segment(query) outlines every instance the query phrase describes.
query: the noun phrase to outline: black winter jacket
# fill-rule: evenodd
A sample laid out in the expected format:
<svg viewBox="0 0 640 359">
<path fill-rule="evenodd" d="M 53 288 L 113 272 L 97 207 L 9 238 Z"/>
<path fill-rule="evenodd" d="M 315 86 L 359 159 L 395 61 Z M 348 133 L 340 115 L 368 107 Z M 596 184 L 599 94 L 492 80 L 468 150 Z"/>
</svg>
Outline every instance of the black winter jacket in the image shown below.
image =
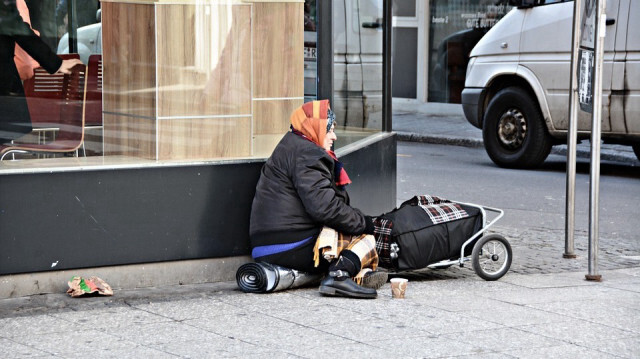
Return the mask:
<svg viewBox="0 0 640 359">
<path fill-rule="evenodd" d="M 336 185 L 333 171 L 334 161 L 325 150 L 314 143 L 289 131 L 282 139 L 262 169 L 252 206 L 250 224 L 251 247 L 274 244 L 292 243 L 306 238 L 300 236 L 319 232 L 324 225 L 343 233 L 355 235 L 362 234 L 367 227 L 367 220 L 361 211 L 349 206 L 349 198 L 346 191 L 339 189 Z"/>
</svg>

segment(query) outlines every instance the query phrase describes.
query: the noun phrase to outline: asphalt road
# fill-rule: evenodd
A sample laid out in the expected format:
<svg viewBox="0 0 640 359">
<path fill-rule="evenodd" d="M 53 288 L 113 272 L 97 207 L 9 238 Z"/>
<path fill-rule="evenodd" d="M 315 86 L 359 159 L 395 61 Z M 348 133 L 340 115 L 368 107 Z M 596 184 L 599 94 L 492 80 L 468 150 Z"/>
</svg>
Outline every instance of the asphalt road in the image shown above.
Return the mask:
<svg viewBox="0 0 640 359">
<path fill-rule="evenodd" d="M 506 215 L 497 223 L 494 231 L 504 235 L 509 239 L 514 249 L 513 271 L 525 273 L 543 273 L 587 269 L 589 218 L 589 160 L 580 160 L 577 167 L 576 188 L 576 260 L 563 259 L 565 236 L 564 232 L 566 175 L 565 170 L 565 156 L 551 155 L 539 170 L 513 170 L 499 168 L 492 163 L 482 148 L 475 148 L 418 143 L 398 142 L 398 163 L 397 190 L 398 204 L 416 194 L 430 194 L 457 201 L 474 203 L 503 209 Z M 640 168 L 621 163 L 603 162 L 601 166 L 598 270 L 640 266 Z"/>
</svg>

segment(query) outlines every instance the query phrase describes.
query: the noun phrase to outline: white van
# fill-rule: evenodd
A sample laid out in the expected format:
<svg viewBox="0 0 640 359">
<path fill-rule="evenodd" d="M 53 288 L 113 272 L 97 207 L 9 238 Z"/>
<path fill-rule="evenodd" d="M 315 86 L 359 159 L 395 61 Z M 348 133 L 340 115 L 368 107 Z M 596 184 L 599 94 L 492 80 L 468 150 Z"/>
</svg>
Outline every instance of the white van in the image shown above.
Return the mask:
<svg viewBox="0 0 640 359">
<path fill-rule="evenodd" d="M 471 51 L 462 98 L 463 110 L 468 121 L 483 131 L 484 146 L 491 159 L 501 167 L 534 168 L 545 160 L 554 144 L 566 143 L 566 135 L 568 127 L 571 48 L 573 1 L 523 0 L 511 0 L 509 4 L 517 6 L 494 26 Z M 636 155 L 640 160 L 640 0 L 608 0 L 606 4 L 607 21 L 604 45 L 602 110 L 602 139 L 607 143 L 632 145 Z M 579 110 L 578 126 L 579 138 L 588 138 L 591 125 L 591 115 Z"/>
</svg>

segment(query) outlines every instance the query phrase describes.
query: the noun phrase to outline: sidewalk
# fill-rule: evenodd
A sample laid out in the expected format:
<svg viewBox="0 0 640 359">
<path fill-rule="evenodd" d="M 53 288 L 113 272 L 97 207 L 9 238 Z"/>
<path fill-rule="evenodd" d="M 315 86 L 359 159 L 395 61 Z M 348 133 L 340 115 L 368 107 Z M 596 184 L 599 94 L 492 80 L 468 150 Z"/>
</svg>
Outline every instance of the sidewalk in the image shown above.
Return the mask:
<svg viewBox="0 0 640 359">
<path fill-rule="evenodd" d="M 410 279 L 406 300 L 392 299 L 388 282 L 382 287 L 377 300 L 356 300 L 321 296 L 315 287 L 268 294 L 247 294 L 238 290 L 235 282 L 229 282 L 122 290 L 113 282 L 115 295 L 111 297 L 72 298 L 60 293 L 0 300 L 0 358 L 114 358 L 262 358 L 267 357 L 320 358 L 636 358 L 640 352 L 640 267 L 600 270 L 603 282 L 589 282 L 584 279 L 585 271 L 562 270 L 558 273 L 543 273 L 530 270 L 525 273 L 510 272 L 496 282 L 482 281 L 467 264 L 463 269 L 455 266 L 444 270 L 428 270 L 398 275 Z M 419 110 L 394 103 L 394 128 L 402 139 L 481 147 L 481 132 L 468 124 L 457 106 L 430 104 Z M 636 157 L 616 147 L 607 150 L 619 158 Z M 556 256 L 545 260 L 566 261 Z"/>
<path fill-rule="evenodd" d="M 471 147 L 483 147 L 482 138 L 482 131 L 469 124 L 464 116 L 461 105 L 455 104 L 449 104 L 429 103 L 416 105 L 402 100 L 394 100 L 392 105 L 393 111 L 393 130 L 398 133 L 398 140 L 407 141 L 455 145 Z M 601 160 L 617 161 L 631 164 L 640 167 L 640 163 L 630 146 L 601 144 Z M 576 150 L 578 158 L 590 158 L 590 141 L 584 141 L 578 145 Z M 566 145 L 553 146 L 551 153 L 566 156 Z"/>
<path fill-rule="evenodd" d="M 583 273 L 565 273 L 528 275 L 510 274 L 495 282 L 484 282 L 469 269 L 452 267 L 446 270 L 424 272 L 422 276 L 410 276 L 406 299 L 391 299 L 389 283 L 381 287 L 377 300 L 359 300 L 323 297 L 313 288 L 266 294 L 246 294 L 239 291 L 233 282 L 118 291 L 111 297 L 69 298 L 64 293 L 0 300 L 0 355 L 4 358 L 47 357 L 148 358 L 207 358 L 230 357 L 244 358 L 285 357 L 308 358 L 574 358 L 634 358 L 640 350 L 640 268 L 602 271 L 604 282 L 586 282 Z"/>
</svg>

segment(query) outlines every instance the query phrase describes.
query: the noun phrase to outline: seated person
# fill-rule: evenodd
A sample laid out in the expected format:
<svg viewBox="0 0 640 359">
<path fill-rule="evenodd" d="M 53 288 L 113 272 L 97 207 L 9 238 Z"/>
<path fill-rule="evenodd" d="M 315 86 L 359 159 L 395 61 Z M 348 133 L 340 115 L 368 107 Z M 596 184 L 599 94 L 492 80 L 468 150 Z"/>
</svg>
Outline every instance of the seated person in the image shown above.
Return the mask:
<svg viewBox="0 0 640 359">
<path fill-rule="evenodd" d="M 308 102 L 291 114 L 291 131 L 283 137 L 262 169 L 251 210 L 250 237 L 253 258 L 258 262 L 265 262 L 309 273 L 328 273 L 321 283 L 319 291 L 324 295 L 364 298 L 376 298 L 376 289 L 387 281 L 386 272 L 375 271 L 378 261 L 373 234 L 374 225 L 371 217 L 365 215 L 359 210 L 350 206 L 345 186 L 351 182 L 331 148 L 337 137 L 334 132 L 335 118 L 327 100 Z M 328 256 L 321 254 L 316 240 L 325 226 L 340 233 L 335 255 L 331 261 L 325 260 Z M 353 280 L 355 276 L 364 285 L 359 285 Z"/>
</svg>

